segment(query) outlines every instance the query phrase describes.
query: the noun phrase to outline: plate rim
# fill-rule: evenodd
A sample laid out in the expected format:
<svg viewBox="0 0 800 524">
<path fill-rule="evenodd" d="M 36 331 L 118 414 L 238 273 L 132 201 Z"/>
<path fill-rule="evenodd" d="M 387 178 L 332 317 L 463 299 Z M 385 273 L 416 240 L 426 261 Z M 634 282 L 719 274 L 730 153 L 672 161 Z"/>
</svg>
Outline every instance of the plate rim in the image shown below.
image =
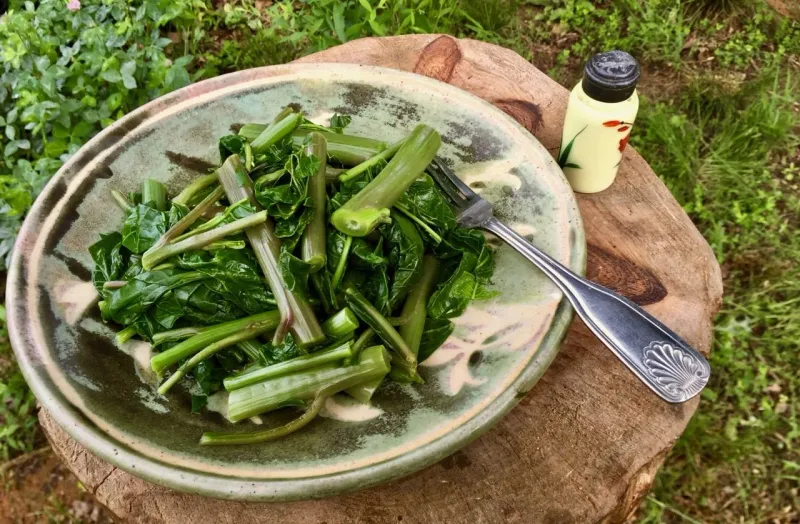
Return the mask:
<svg viewBox="0 0 800 524">
<path fill-rule="evenodd" d="M 31 208 L 18 234 L 8 271 L 6 305 L 9 338 L 20 368 L 30 388 L 58 425 L 87 450 L 120 469 L 145 480 L 184 492 L 225 499 L 259 501 L 282 501 L 318 498 L 369 487 L 404 476 L 433 464 L 461 448 L 491 428 L 517 404 L 545 372 L 558 352 L 575 312 L 562 295 L 550 325 L 533 357 L 509 386 L 472 418 L 438 438 L 402 455 L 347 471 L 321 476 L 280 479 L 249 479 L 193 470 L 155 459 L 132 449 L 99 428 L 68 399 L 39 378 L 34 357 L 41 351 L 24 334 L 22 329 L 31 321 L 30 310 L 17 306 L 26 295 L 23 269 L 25 242 L 38 224 L 32 217 L 43 215 L 41 209 L 58 182 L 72 171 L 80 172 L 90 160 L 88 152 L 108 138 L 120 140 L 151 116 L 198 96 L 236 85 L 281 77 L 291 77 L 294 71 L 312 69 L 356 69 L 376 74 L 409 75 L 459 92 L 490 108 L 500 118 L 504 118 L 523 131 L 542 151 L 545 147 L 515 120 L 482 98 L 451 84 L 403 70 L 368 65 L 320 62 L 316 63 L 293 63 L 245 70 L 224 75 L 193 84 L 158 98 L 132 111 L 88 141 L 62 166 L 45 187 Z M 574 210 L 569 226 L 572 239 L 569 246 L 570 268 L 579 273 L 585 273 L 586 255 L 585 234 L 575 195 L 568 192 L 568 206 Z M 548 152 L 546 160 L 555 164 Z M 566 180 L 556 165 L 556 171 Z M 276 69 L 284 72 L 272 74 Z"/>
</svg>

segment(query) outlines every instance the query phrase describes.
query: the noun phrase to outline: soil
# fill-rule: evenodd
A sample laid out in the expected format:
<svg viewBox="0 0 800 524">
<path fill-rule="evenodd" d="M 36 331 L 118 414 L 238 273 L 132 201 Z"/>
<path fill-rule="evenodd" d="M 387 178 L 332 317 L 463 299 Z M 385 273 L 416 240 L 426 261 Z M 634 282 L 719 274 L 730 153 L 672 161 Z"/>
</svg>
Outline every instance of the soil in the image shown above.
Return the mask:
<svg viewBox="0 0 800 524">
<path fill-rule="evenodd" d="M 45 447 L 17 458 L 0 469 L 0 523 L 28 523 L 49 522 L 90 523 L 113 523 L 110 513 L 93 499 L 91 494 L 84 490 L 77 479 L 71 474 L 49 447 Z"/>
</svg>

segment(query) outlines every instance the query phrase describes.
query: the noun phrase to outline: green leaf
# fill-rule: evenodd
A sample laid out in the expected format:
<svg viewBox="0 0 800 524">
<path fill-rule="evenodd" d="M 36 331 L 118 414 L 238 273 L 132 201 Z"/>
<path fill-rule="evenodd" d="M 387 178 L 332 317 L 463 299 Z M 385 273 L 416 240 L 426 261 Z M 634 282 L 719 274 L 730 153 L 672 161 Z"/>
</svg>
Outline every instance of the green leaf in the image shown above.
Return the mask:
<svg viewBox="0 0 800 524">
<path fill-rule="evenodd" d="M 130 75 L 123 75 L 122 78 L 123 83 L 124 87 L 131 90 L 136 88 L 137 87 L 137 83 L 134 77 Z"/>
<path fill-rule="evenodd" d="M 119 71 L 110 69 L 104 71 L 99 75 L 104 80 L 111 83 L 117 83 L 122 81 L 122 76 Z"/>
<path fill-rule="evenodd" d="M 466 253 L 455 270 L 447 280 L 438 287 L 429 300 L 428 305 L 428 313 L 431 318 L 438 319 L 453 318 L 462 315 L 473 298 L 478 282 L 475 276 L 471 271 L 475 269 L 476 259 L 471 253 Z"/>
<path fill-rule="evenodd" d="M 257 200 L 270 216 L 287 219 L 293 216 L 300 206 L 305 204 L 308 193 L 308 179 L 317 172 L 320 160 L 313 156 L 306 155 L 302 150 L 290 155 L 284 166 L 284 171 L 276 178 L 267 176 L 257 179 L 254 188 L 255 196 Z"/>
<path fill-rule="evenodd" d="M 354 238 L 352 242 L 350 253 L 350 258 L 353 263 L 353 267 L 366 270 L 384 270 L 388 265 L 388 259 L 382 255 L 382 245 L 383 239 L 381 238 L 378 245 L 373 245 L 362 238 Z"/>
<path fill-rule="evenodd" d="M 568 168 L 580 169 L 580 166 L 574 163 L 567 163 L 561 167 Z"/>
<path fill-rule="evenodd" d="M 223 299 L 231 303 L 220 307 L 213 303 L 209 304 L 204 301 L 208 293 L 198 288 L 197 292 L 205 293 L 190 298 L 199 301 L 195 306 L 201 311 L 214 315 L 224 315 L 233 310 L 232 306 L 249 314 L 255 314 L 275 307 L 274 298 L 263 281 L 258 263 L 252 250 L 221 249 L 212 252 L 202 251 L 193 251 L 182 254 L 176 261 L 180 267 L 205 274 L 209 278 L 204 283 L 208 290 L 216 294 L 218 298 L 207 297 L 211 301 Z"/>
<path fill-rule="evenodd" d="M 567 164 L 570 153 L 576 138 L 585 131 L 588 126 L 584 126 L 569 142 L 559 155 L 558 162 L 559 166 L 563 168 Z"/>
<path fill-rule="evenodd" d="M 447 201 L 442 195 L 430 175 L 424 174 L 412 183 L 399 202 L 413 214 L 441 234 L 448 232 L 456 227 L 455 215 Z"/>
<path fill-rule="evenodd" d="M 130 60 L 122 64 L 120 71 L 123 76 L 131 76 L 135 73 L 136 69 L 136 61 Z"/>
<path fill-rule="evenodd" d="M 208 395 L 197 395 L 191 394 L 191 413 L 198 413 L 207 405 L 208 399 Z"/>
<path fill-rule="evenodd" d="M 342 43 L 346 43 L 348 41 L 347 37 L 345 33 L 345 18 L 344 20 L 345 3 L 341 2 L 338 2 L 334 5 L 333 12 L 334 29 L 338 37 Z"/>
<path fill-rule="evenodd" d="M 420 344 L 418 355 L 418 362 L 423 363 L 437 349 L 443 344 L 452 333 L 455 327 L 453 323 L 447 319 L 438 319 L 426 318 L 425 325 Z"/>
<path fill-rule="evenodd" d="M 493 272 L 494 266 L 493 254 L 491 249 L 486 242 L 485 236 L 479 230 L 471 229 L 457 228 L 445 237 L 440 245 L 434 247 L 434 252 L 436 256 L 442 259 L 448 259 L 457 257 L 467 253 L 473 255 L 476 262 L 475 268 L 471 270 L 483 283 L 490 278 Z"/>
<path fill-rule="evenodd" d="M 112 111 L 118 108 L 122 104 L 123 98 L 123 94 L 118 92 L 117 92 L 110 95 L 106 100 L 106 105 L 109 110 Z"/>
<path fill-rule="evenodd" d="M 117 232 L 99 236 L 102 238 L 97 242 L 88 248 L 95 265 L 93 269 L 92 278 L 93 283 L 96 289 L 102 293 L 104 283 L 111 280 L 116 280 L 120 278 L 124 269 L 124 258 L 121 251 L 122 245 L 122 235 Z"/>
<path fill-rule="evenodd" d="M 375 20 L 370 19 L 369 18 L 368 23 L 374 32 L 379 36 L 385 36 L 386 34 L 386 28 L 381 24 Z"/>
<path fill-rule="evenodd" d="M 310 272 L 310 265 L 284 250 L 280 252 L 279 262 L 284 281 L 288 290 L 303 297 L 308 297 L 308 279 Z"/>
<path fill-rule="evenodd" d="M 165 233 L 168 220 L 166 214 L 143 204 L 138 204 L 128 215 L 123 225 L 122 234 L 123 237 L 122 244 L 132 252 L 138 254 L 144 253 L 148 249 Z"/>
<path fill-rule="evenodd" d="M 138 274 L 124 286 L 109 293 L 106 301 L 108 306 L 103 315 L 118 323 L 125 325 L 131 324 L 146 312 L 168 291 L 175 287 L 206 278 L 201 272 L 186 272 L 175 269 L 148 272 L 144 271 Z"/>
<path fill-rule="evenodd" d="M 389 250 L 389 264 L 394 272 L 391 281 L 391 286 L 389 296 L 390 309 L 392 310 L 400 304 L 421 275 L 424 249 L 423 241 L 413 223 L 408 219 L 397 213 L 392 215 L 392 223 L 382 228 L 382 234 L 387 243 Z"/>
<path fill-rule="evenodd" d="M 336 113 L 330 118 L 330 129 L 338 133 L 342 133 L 346 127 L 350 124 L 351 120 L 351 116 L 347 115 L 343 115 Z"/>
</svg>

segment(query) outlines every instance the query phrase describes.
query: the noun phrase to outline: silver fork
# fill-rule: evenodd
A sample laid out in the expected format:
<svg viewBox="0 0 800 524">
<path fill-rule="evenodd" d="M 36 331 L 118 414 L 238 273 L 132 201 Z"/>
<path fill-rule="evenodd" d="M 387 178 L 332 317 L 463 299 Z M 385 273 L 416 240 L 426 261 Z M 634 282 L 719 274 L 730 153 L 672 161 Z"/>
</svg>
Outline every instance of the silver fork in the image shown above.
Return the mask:
<svg viewBox="0 0 800 524">
<path fill-rule="evenodd" d="M 557 285 L 592 332 L 643 382 L 660 397 L 670 403 L 684 402 L 698 394 L 709 381 L 710 367 L 706 359 L 671 330 L 637 305 L 609 289 L 581 277 L 539 249 L 494 217 L 492 205 L 478 195 L 455 175 L 439 158 L 435 158 L 428 171 L 451 200 L 456 211 L 458 223 L 463 227 L 484 229 L 497 236 L 535 265 Z"/>
</svg>

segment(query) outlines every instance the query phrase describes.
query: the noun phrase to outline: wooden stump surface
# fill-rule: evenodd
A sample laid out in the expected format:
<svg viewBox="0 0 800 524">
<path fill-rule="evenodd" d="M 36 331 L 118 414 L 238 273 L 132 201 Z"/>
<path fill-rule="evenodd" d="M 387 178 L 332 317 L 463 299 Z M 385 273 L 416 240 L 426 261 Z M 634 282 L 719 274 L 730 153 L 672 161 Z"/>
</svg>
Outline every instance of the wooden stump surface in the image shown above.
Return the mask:
<svg viewBox="0 0 800 524">
<path fill-rule="evenodd" d="M 315 501 L 263 504 L 220 501 L 179 493 L 142 481 L 94 457 L 69 438 L 44 411 L 39 417 L 56 451 L 87 488 L 123 522 L 306 523 L 518 523 L 621 522 L 631 517 L 667 454 L 697 408 L 698 400 L 671 406 L 656 397 L 576 319 L 557 358 L 535 388 L 499 424 L 470 445 L 441 462 L 407 478 L 353 494 Z M 588 276 L 636 301 L 702 351 L 708 353 L 712 335 L 712 319 L 721 302 L 720 270 L 708 245 L 648 165 L 632 148 L 626 149 L 616 184 L 601 194 L 578 196 L 588 243 Z M 414 72 L 445 81 L 480 96 L 514 117 L 556 155 L 569 92 L 511 50 L 480 42 L 437 35 L 417 35 L 356 41 L 303 58 L 300 62 L 337 62 L 371 64 Z"/>
</svg>

